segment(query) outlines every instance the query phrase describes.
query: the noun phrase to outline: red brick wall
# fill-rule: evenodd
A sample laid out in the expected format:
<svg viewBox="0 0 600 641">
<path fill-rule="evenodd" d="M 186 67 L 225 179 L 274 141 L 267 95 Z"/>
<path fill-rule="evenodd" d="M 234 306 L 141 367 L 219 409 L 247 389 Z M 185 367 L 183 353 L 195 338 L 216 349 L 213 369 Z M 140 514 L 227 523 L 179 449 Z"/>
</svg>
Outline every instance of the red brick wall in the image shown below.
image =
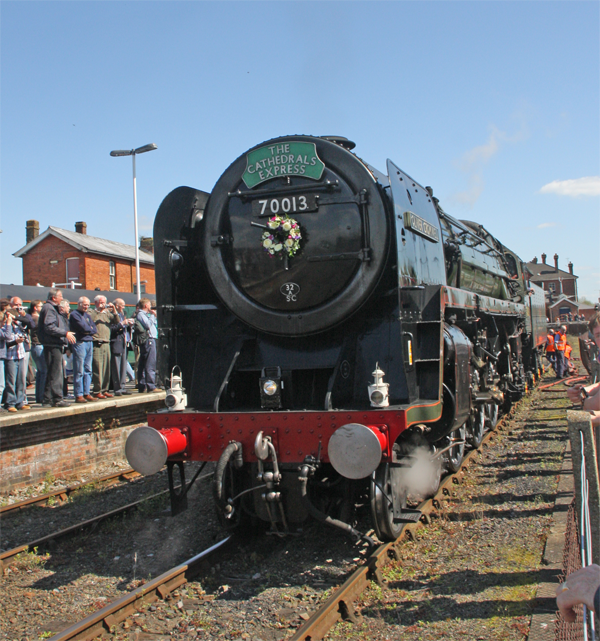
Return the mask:
<svg viewBox="0 0 600 641">
<path fill-rule="evenodd" d="M 557 278 L 556 280 L 551 280 L 543 281 L 542 286 L 546 291 L 550 291 L 550 284 L 552 283 L 554 286 L 554 292 L 556 296 L 557 296 L 563 293 L 567 296 L 571 297 L 575 297 L 575 279 L 564 279 L 560 282 Z M 562 283 L 562 289 L 560 288 Z"/>
<path fill-rule="evenodd" d="M 578 313 L 578 310 L 576 305 L 570 301 L 563 299 L 560 303 L 556 305 L 549 309 L 550 319 L 551 323 L 559 319 L 559 312 L 560 308 L 564 308 L 568 307 L 572 314 L 574 315 Z"/>
<path fill-rule="evenodd" d="M 136 426 L 128 426 L 89 433 L 62 440 L 48 442 L 27 447 L 7 451 L 0 453 L 0 462 L 3 472 L 0 482 L 0 492 L 6 493 L 15 489 L 43 481 L 48 472 L 58 478 L 71 480 L 85 473 L 94 471 L 98 465 L 124 461 L 125 443 L 128 435 Z"/>
<path fill-rule="evenodd" d="M 66 283 L 66 258 L 76 257 L 83 258 L 84 254 L 72 246 L 53 236 L 48 236 L 28 252 L 23 258 L 23 284 L 27 286 L 35 286 L 38 282 L 42 285 L 47 287 L 51 286 L 52 282 L 61 283 Z M 83 260 L 80 260 L 80 277 L 84 277 L 82 266 Z M 57 260 L 57 264 L 51 264 L 50 260 Z"/>
<path fill-rule="evenodd" d="M 155 279 L 154 268 L 149 266 L 140 265 L 140 276 L 142 281 L 146 280 L 147 282 L 145 284 L 147 294 L 155 294 L 156 290 L 155 285 Z"/>
<path fill-rule="evenodd" d="M 48 287 L 54 283 L 66 283 L 66 258 L 80 257 L 79 271 L 80 275 L 79 281 L 84 289 L 93 290 L 98 287 L 104 291 L 110 290 L 109 265 L 111 258 L 82 252 L 54 236 L 50 235 L 33 247 L 23 258 L 23 284 L 33 286 L 39 284 Z M 135 279 L 135 262 L 115 258 L 116 276 L 116 291 L 127 292 L 132 292 Z M 140 264 L 141 281 L 146 280 L 146 293 L 155 294 L 154 268 L 148 265 Z M 57 260 L 57 264 L 50 264 L 51 260 Z"/>
</svg>

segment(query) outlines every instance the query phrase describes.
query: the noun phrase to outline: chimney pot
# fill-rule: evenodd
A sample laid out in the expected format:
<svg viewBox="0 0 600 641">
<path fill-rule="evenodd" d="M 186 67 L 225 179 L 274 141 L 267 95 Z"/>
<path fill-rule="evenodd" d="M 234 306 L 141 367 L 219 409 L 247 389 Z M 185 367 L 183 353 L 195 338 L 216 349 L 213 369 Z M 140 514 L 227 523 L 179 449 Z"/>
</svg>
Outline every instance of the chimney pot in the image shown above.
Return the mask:
<svg viewBox="0 0 600 641">
<path fill-rule="evenodd" d="M 152 254 L 154 253 L 153 242 L 153 237 L 141 237 L 140 240 L 140 244 L 139 249 L 148 253 Z"/>
<path fill-rule="evenodd" d="M 574 266 L 572 262 L 569 262 L 568 266 L 569 272 L 572 276 L 573 274 L 573 268 Z"/>
<path fill-rule="evenodd" d="M 558 254 L 555 253 L 554 258 L 555 267 L 555 271 L 559 271 L 558 261 L 559 257 Z"/>
<path fill-rule="evenodd" d="M 39 236 L 39 221 L 35 220 L 27 220 L 26 223 L 26 243 L 29 243 Z"/>
<path fill-rule="evenodd" d="M 86 222 L 81 221 L 75 223 L 75 231 L 80 234 L 87 235 L 87 226 Z"/>
<path fill-rule="evenodd" d="M 535 256 L 531 262 L 535 264 L 539 263 L 538 262 L 537 256 Z"/>
<path fill-rule="evenodd" d="M 544 264 L 546 264 L 547 255 L 544 253 L 541 254 L 542 262 Z"/>
</svg>

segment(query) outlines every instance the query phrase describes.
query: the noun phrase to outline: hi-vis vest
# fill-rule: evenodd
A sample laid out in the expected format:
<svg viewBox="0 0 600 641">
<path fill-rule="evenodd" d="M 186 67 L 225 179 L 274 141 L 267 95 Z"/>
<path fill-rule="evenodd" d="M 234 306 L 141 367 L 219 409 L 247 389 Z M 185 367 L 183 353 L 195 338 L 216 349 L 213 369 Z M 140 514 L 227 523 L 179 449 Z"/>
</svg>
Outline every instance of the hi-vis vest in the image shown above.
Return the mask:
<svg viewBox="0 0 600 641">
<path fill-rule="evenodd" d="M 567 343 L 567 339 L 566 334 L 555 334 L 555 346 L 556 350 L 563 351 L 564 351 Z"/>
<path fill-rule="evenodd" d="M 549 352 L 554 352 L 555 350 L 555 336 L 552 334 L 548 334 L 547 337 L 546 351 Z"/>
</svg>

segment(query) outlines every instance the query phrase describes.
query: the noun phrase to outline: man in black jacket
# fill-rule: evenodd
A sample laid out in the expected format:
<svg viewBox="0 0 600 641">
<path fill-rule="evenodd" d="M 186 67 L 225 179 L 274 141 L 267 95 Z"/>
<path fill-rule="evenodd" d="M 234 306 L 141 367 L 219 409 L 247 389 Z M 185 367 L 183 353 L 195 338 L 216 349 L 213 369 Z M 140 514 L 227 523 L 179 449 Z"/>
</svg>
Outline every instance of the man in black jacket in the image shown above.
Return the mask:
<svg viewBox="0 0 600 641">
<path fill-rule="evenodd" d="M 76 340 L 75 334 L 68 329 L 68 321 L 64 315 L 59 312 L 59 305 L 63 298 L 62 291 L 51 287 L 48 294 L 48 299 L 42 308 L 38 322 L 38 337 L 44 348 L 43 352 L 47 368 L 47 375 L 42 406 L 47 407 L 67 407 L 71 404 L 63 399 L 63 352 L 67 344 L 74 344 Z"/>
<path fill-rule="evenodd" d="M 123 299 L 118 298 L 113 301 L 112 306 L 109 303 L 109 310 L 118 316 L 120 322 L 116 325 L 111 325 L 111 336 L 110 340 L 111 354 L 111 375 L 113 388 L 115 396 L 128 395 L 132 393 L 125 389 L 127 371 L 126 367 L 127 363 L 127 358 L 128 344 L 130 340 L 130 328 L 133 323 L 133 319 L 127 319 L 124 312 L 125 308 L 125 303 Z"/>
</svg>

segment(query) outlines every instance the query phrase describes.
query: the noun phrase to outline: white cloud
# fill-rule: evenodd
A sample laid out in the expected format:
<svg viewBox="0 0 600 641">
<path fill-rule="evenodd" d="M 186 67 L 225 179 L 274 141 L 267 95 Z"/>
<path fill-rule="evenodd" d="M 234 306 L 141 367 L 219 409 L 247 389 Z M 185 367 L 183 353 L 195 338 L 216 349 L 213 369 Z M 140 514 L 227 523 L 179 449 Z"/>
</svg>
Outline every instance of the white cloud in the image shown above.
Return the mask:
<svg viewBox="0 0 600 641">
<path fill-rule="evenodd" d="M 546 222 L 548 223 L 543 223 L 537 226 L 538 229 L 548 228 L 549 227 L 553 227 L 557 226 L 557 223 L 555 222 Z"/>
<path fill-rule="evenodd" d="M 504 145 L 517 143 L 528 137 L 527 119 L 523 113 L 517 112 L 512 118 L 517 124 L 515 133 L 511 135 L 493 125 L 488 138 L 486 142 L 465 152 L 454 164 L 462 172 L 467 175 L 468 183 L 468 189 L 450 196 L 449 202 L 458 205 L 473 207 L 484 189 L 483 171 L 485 166 L 501 149 Z"/>
<path fill-rule="evenodd" d="M 592 176 L 575 179 L 565 180 L 555 180 L 545 185 L 540 189 L 540 193 L 550 193 L 577 198 L 577 197 L 594 196 L 600 195 L 600 176 Z"/>
<path fill-rule="evenodd" d="M 461 170 L 468 173 L 477 170 L 499 151 L 499 140 L 504 137 L 503 133 L 498 131 L 494 126 L 488 140 L 484 145 L 478 146 L 464 153 L 459 164 Z"/>
</svg>

